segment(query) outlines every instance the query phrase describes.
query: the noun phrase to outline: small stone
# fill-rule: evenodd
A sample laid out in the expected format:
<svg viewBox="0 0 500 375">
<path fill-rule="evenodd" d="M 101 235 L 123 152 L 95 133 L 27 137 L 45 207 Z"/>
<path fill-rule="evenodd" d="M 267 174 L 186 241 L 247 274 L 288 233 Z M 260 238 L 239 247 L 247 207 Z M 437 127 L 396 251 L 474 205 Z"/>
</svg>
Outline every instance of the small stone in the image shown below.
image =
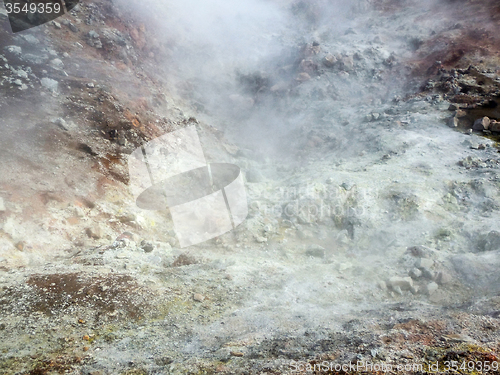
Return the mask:
<svg viewBox="0 0 500 375">
<path fill-rule="evenodd" d="M 243 352 L 231 351 L 230 354 L 231 356 L 242 357 L 244 356 L 244 353 Z"/>
<path fill-rule="evenodd" d="M 448 126 L 452 128 L 457 128 L 458 126 L 459 121 L 457 117 L 453 117 L 449 119 Z"/>
<path fill-rule="evenodd" d="M 306 255 L 319 258 L 324 258 L 325 256 L 325 248 L 319 245 L 310 245 L 307 250 L 306 253 Z"/>
<path fill-rule="evenodd" d="M 427 258 L 419 258 L 415 263 L 415 267 L 419 269 L 425 268 L 429 268 L 433 267 L 434 263 L 435 262 L 431 259 Z"/>
<path fill-rule="evenodd" d="M 69 129 L 66 122 L 63 118 L 58 118 L 54 120 L 53 119 L 53 123 L 58 126 L 62 129 L 66 131 L 70 130 Z"/>
<path fill-rule="evenodd" d="M 123 223 L 128 223 L 136 220 L 136 215 L 132 213 L 128 213 L 117 217 L 120 222 Z"/>
<path fill-rule="evenodd" d="M 459 105 L 454 103 L 452 103 L 448 108 L 449 111 L 456 111 L 460 109 Z"/>
<path fill-rule="evenodd" d="M 144 240 L 141 243 L 141 248 L 145 251 L 143 252 L 149 253 L 153 251 L 154 249 L 154 245 L 149 242 L 148 242 Z"/>
<path fill-rule="evenodd" d="M 401 295 L 403 294 L 402 290 L 400 286 L 393 286 L 392 289 L 397 295 Z"/>
<path fill-rule="evenodd" d="M 413 269 L 409 271 L 409 275 L 414 279 L 417 279 L 421 277 L 422 276 L 422 272 L 421 270 L 417 268 L 413 268 Z"/>
<path fill-rule="evenodd" d="M 348 262 L 343 262 L 345 263 L 340 263 L 338 267 L 338 269 L 341 273 L 342 272 L 353 267 L 352 263 Z"/>
<path fill-rule="evenodd" d="M 57 58 L 50 61 L 50 65 L 55 69 L 57 69 L 59 70 L 64 68 L 64 64 L 61 59 Z"/>
<path fill-rule="evenodd" d="M 309 74 L 304 72 L 300 73 L 299 73 L 296 79 L 296 80 L 300 82 L 304 82 L 310 80 L 311 78 Z"/>
<path fill-rule="evenodd" d="M 375 112 L 370 115 L 372 115 L 372 119 L 374 120 L 378 120 L 380 116 L 380 114 Z"/>
<path fill-rule="evenodd" d="M 58 82 L 52 79 L 44 77 L 44 78 L 41 79 L 41 85 L 48 90 L 54 92 L 56 92 L 58 88 Z"/>
<path fill-rule="evenodd" d="M 267 238 L 265 237 L 260 236 L 256 235 L 254 236 L 256 241 L 256 242 L 260 243 L 264 243 L 267 242 Z"/>
<path fill-rule="evenodd" d="M 4 50 L 9 53 L 16 56 L 20 56 L 22 53 L 22 48 L 18 46 L 14 45 L 12 45 L 4 47 Z"/>
<path fill-rule="evenodd" d="M 82 338 L 83 340 L 88 341 L 90 340 L 90 337 L 88 335 L 84 335 Z"/>
<path fill-rule="evenodd" d="M 6 211 L 6 209 L 3 198 L 1 196 L 0 198 L 0 212 Z"/>
<path fill-rule="evenodd" d="M 430 296 L 431 295 L 438 290 L 439 287 L 437 283 L 433 282 L 428 283 L 425 288 L 425 293 Z"/>
<path fill-rule="evenodd" d="M 87 322 L 83 319 L 78 319 L 78 323 L 80 324 L 84 324 Z"/>
<path fill-rule="evenodd" d="M 25 243 L 24 241 L 20 241 L 16 243 L 15 246 L 18 250 L 23 251 L 25 247 Z"/>
<path fill-rule="evenodd" d="M 422 273 L 422 277 L 426 278 L 427 279 L 434 279 L 434 274 L 430 269 L 426 267 L 422 267 L 421 269 Z"/>
<path fill-rule="evenodd" d="M 435 281 L 440 285 L 443 285 L 451 283 L 453 281 L 453 277 L 448 273 L 447 272 L 442 270 L 443 271 L 438 271 L 435 277 Z"/>
<path fill-rule="evenodd" d="M 484 118 L 478 119 L 474 122 L 473 129 L 476 130 L 482 131 L 483 130 L 488 130 L 490 124 L 490 120 L 489 118 L 485 116 Z"/>
<path fill-rule="evenodd" d="M 402 277 L 394 276 L 389 279 L 388 284 L 389 285 L 390 285 L 393 290 L 397 287 L 401 288 L 403 290 L 409 290 L 413 285 L 413 281 L 411 277 Z"/>
<path fill-rule="evenodd" d="M 88 32 L 88 37 L 94 39 L 95 39 L 99 38 L 99 34 L 96 31 L 92 30 Z"/>
<path fill-rule="evenodd" d="M 203 295 L 199 293 L 195 293 L 193 296 L 193 300 L 197 301 L 198 302 L 203 302 L 205 300 L 205 296 L 203 296 Z"/>
<path fill-rule="evenodd" d="M 57 29 L 61 29 L 61 24 L 55 21 L 52 21 L 52 25 Z"/>
<path fill-rule="evenodd" d="M 334 55 L 330 54 L 328 54 L 324 57 L 323 64 L 328 67 L 333 67 L 337 61 L 337 59 Z"/>
<path fill-rule="evenodd" d="M 13 83 L 18 86 L 22 86 L 23 84 L 21 80 L 19 79 L 15 79 Z"/>
<path fill-rule="evenodd" d="M 410 292 L 414 295 L 418 294 L 419 290 L 419 286 L 417 285 L 415 285 L 410 288 Z"/>
<path fill-rule="evenodd" d="M 94 88 L 95 87 L 94 83 L 90 82 L 91 83 L 87 83 L 87 87 L 90 88 Z"/>
<path fill-rule="evenodd" d="M 491 120 L 490 123 L 489 130 L 497 132 L 500 132 L 500 123 L 499 121 Z"/>
<path fill-rule="evenodd" d="M 101 226 L 97 225 L 96 225 L 93 227 L 87 228 L 86 231 L 87 236 L 94 239 L 99 239 L 103 237 L 103 231 Z"/>
</svg>

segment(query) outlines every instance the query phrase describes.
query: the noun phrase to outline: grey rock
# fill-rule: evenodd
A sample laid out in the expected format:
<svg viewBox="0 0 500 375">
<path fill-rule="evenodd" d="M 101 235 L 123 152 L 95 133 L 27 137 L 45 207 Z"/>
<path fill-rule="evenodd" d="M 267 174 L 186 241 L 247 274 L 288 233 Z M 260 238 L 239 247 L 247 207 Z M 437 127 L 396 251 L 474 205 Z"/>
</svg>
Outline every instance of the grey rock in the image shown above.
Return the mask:
<svg viewBox="0 0 500 375">
<path fill-rule="evenodd" d="M 64 119 L 62 118 L 58 118 L 54 120 L 53 119 L 53 123 L 62 129 L 66 131 L 68 131 L 69 130 L 68 125 Z"/>
<path fill-rule="evenodd" d="M 155 247 L 154 246 L 153 244 L 144 240 L 141 243 L 141 247 L 144 251 L 144 252 L 148 253 L 153 251 Z"/>
<path fill-rule="evenodd" d="M 447 272 L 443 270 L 439 271 L 438 271 L 435 276 L 435 281 L 440 285 L 445 285 L 450 283 L 453 281 L 453 277 Z"/>
<path fill-rule="evenodd" d="M 31 44 L 35 45 L 39 43 L 39 40 L 34 36 L 30 34 L 27 34 L 22 36 L 25 41 Z"/>
<path fill-rule="evenodd" d="M 92 30 L 88 32 L 88 37 L 94 39 L 98 39 L 100 37 L 98 33 L 96 31 Z"/>
<path fill-rule="evenodd" d="M 385 291 L 387 290 L 387 285 L 385 281 L 381 280 L 380 279 L 377 283 L 378 287 L 382 290 Z"/>
<path fill-rule="evenodd" d="M 5 52 L 18 57 L 21 56 L 22 52 L 22 48 L 19 46 L 14 45 L 10 45 L 3 48 Z"/>
<path fill-rule="evenodd" d="M 41 79 L 41 85 L 48 90 L 53 92 L 57 92 L 58 88 L 58 82 L 52 79 L 44 77 L 44 78 Z"/>
<path fill-rule="evenodd" d="M 426 267 L 422 267 L 421 269 L 422 273 L 422 277 L 426 278 L 427 279 L 434 279 L 434 274 L 430 269 Z"/>
<path fill-rule="evenodd" d="M 500 232 L 496 231 L 490 231 L 487 235 L 482 237 L 478 244 L 478 249 L 481 251 L 489 251 L 500 250 Z"/>
<path fill-rule="evenodd" d="M 61 29 L 61 24 L 59 22 L 53 21 L 52 20 L 52 25 L 57 29 Z"/>
<path fill-rule="evenodd" d="M 422 272 L 421 270 L 417 268 L 413 268 L 413 269 L 409 271 L 409 275 L 414 279 L 417 279 L 421 277 L 422 276 Z"/>
<path fill-rule="evenodd" d="M 64 68 L 64 63 L 58 58 L 57 58 L 50 61 L 50 65 L 54 68 L 59 70 Z"/>
<path fill-rule="evenodd" d="M 413 285 L 413 281 L 411 277 L 401 277 L 393 276 L 395 277 L 391 277 L 388 281 L 388 284 L 394 291 L 397 287 L 402 289 L 400 290 L 410 290 L 410 289 Z"/>
<path fill-rule="evenodd" d="M 28 53 L 23 55 L 23 60 L 31 64 L 38 65 L 44 64 L 48 59 L 48 56 L 44 54 L 42 55 L 37 55 Z"/>
<path fill-rule="evenodd" d="M 324 258 L 325 256 L 325 248 L 319 245 L 317 245 L 313 244 L 315 245 L 310 245 L 306 251 L 306 255 L 319 258 Z"/>
<path fill-rule="evenodd" d="M 449 119 L 448 126 L 452 128 L 457 128 L 459 123 L 459 119 L 457 117 L 453 117 Z"/>
<path fill-rule="evenodd" d="M 419 269 L 428 268 L 429 268 L 433 267 L 434 263 L 435 262 L 431 259 L 427 258 L 419 258 L 415 263 L 415 267 Z"/>
<path fill-rule="evenodd" d="M 433 282 L 429 282 L 425 287 L 425 294 L 429 295 L 429 296 L 436 292 L 437 291 L 439 287 L 437 283 Z"/>
</svg>

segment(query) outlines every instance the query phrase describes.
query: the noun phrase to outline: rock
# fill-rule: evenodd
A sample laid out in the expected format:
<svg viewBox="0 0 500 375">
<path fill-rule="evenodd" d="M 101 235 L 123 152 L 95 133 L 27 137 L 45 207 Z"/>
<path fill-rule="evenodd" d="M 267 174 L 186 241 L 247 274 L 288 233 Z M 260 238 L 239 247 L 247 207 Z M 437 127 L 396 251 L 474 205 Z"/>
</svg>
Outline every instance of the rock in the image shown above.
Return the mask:
<svg viewBox="0 0 500 375">
<path fill-rule="evenodd" d="M 203 294 L 198 293 L 194 293 L 193 296 L 193 300 L 199 302 L 203 302 L 205 300 L 205 296 L 201 295 Z"/>
<path fill-rule="evenodd" d="M 388 284 L 394 291 L 398 286 L 402 290 L 410 290 L 410 289 L 413 285 L 413 281 L 411 277 L 400 277 L 394 276 L 389 279 Z"/>
<path fill-rule="evenodd" d="M 482 131 L 483 130 L 488 130 L 490 124 L 490 120 L 489 118 L 485 116 L 484 118 L 478 119 L 474 122 L 473 129 L 474 130 Z"/>
<path fill-rule="evenodd" d="M 323 62 L 323 64 L 327 67 L 332 67 L 337 63 L 337 59 L 334 55 L 330 54 L 328 54 L 324 57 Z"/>
<path fill-rule="evenodd" d="M 455 112 L 455 117 L 457 118 L 461 118 L 466 116 L 467 114 L 468 113 L 464 110 L 460 109 Z"/>
<path fill-rule="evenodd" d="M 433 282 L 429 282 L 425 287 L 425 291 L 424 289 L 425 294 L 429 295 L 430 296 L 437 291 L 439 287 L 437 283 Z"/>
<path fill-rule="evenodd" d="M 422 273 L 422 277 L 426 278 L 427 279 L 434 279 L 434 274 L 430 269 L 426 267 L 422 267 L 421 269 Z"/>
<path fill-rule="evenodd" d="M 260 235 L 255 235 L 254 237 L 256 241 L 256 242 L 261 243 L 265 243 L 267 242 L 267 238 L 266 237 L 258 236 Z"/>
<path fill-rule="evenodd" d="M 22 48 L 18 46 L 14 45 L 10 45 L 3 48 L 8 53 L 18 57 L 20 57 L 22 53 Z"/>
<path fill-rule="evenodd" d="M 500 132 L 500 122 L 498 121 L 492 120 L 490 121 L 489 130 L 497 132 Z"/>
<path fill-rule="evenodd" d="M 136 220 L 136 215 L 132 213 L 128 213 L 117 217 L 120 222 L 123 223 L 129 223 Z"/>
<path fill-rule="evenodd" d="M 144 240 L 141 243 L 141 248 L 145 251 L 143 252 L 149 253 L 153 251 L 155 247 L 154 246 L 153 244 Z"/>
<path fill-rule="evenodd" d="M 95 225 L 95 226 L 87 228 L 86 231 L 87 236 L 94 239 L 99 239 L 103 237 L 104 233 L 104 232 L 101 226 L 99 225 Z"/>
<path fill-rule="evenodd" d="M 52 79 L 44 77 L 44 78 L 41 79 L 41 85 L 48 90 L 53 92 L 57 92 L 58 88 L 58 82 Z"/>
<path fill-rule="evenodd" d="M 231 351 L 230 354 L 231 356 L 242 357 L 244 356 L 244 353 L 243 352 Z"/>
<path fill-rule="evenodd" d="M 87 87 L 90 88 L 94 88 L 95 87 L 94 83 L 90 82 L 88 84 L 87 82 Z"/>
<path fill-rule="evenodd" d="M 6 209 L 3 198 L 1 196 L 0 198 L 0 212 L 6 211 Z"/>
<path fill-rule="evenodd" d="M 70 130 L 69 129 L 68 126 L 66 122 L 63 118 L 58 118 L 54 120 L 53 119 L 53 123 L 62 129 L 66 131 Z"/>
<path fill-rule="evenodd" d="M 418 294 L 419 290 L 420 289 L 418 285 L 415 285 L 410 288 L 410 292 L 414 295 Z"/>
<path fill-rule="evenodd" d="M 448 126 L 452 128 L 457 128 L 459 123 L 459 121 L 457 117 L 453 117 L 449 119 Z"/>
<path fill-rule="evenodd" d="M 439 285 L 443 285 L 451 283 L 453 281 L 453 277 L 447 272 L 443 270 L 440 271 L 439 270 L 435 276 L 435 280 Z"/>
<path fill-rule="evenodd" d="M 484 240 L 480 242 L 479 247 L 484 251 L 489 251 L 500 250 L 500 232 L 496 231 L 490 231 L 484 238 Z"/>
<path fill-rule="evenodd" d="M 311 78 L 309 74 L 304 72 L 300 73 L 299 73 L 296 79 L 296 80 L 300 82 L 304 82 L 310 80 Z"/>
<path fill-rule="evenodd" d="M 460 106 L 457 104 L 453 103 L 452 102 L 448 108 L 449 111 L 456 111 L 460 109 Z"/>
<path fill-rule="evenodd" d="M 59 70 L 64 68 L 64 63 L 58 58 L 57 58 L 50 61 L 50 65 L 54 68 Z"/>
<path fill-rule="evenodd" d="M 57 29 L 61 29 L 61 24 L 55 21 L 52 21 L 52 25 Z"/>
<path fill-rule="evenodd" d="M 419 269 L 427 268 L 431 268 L 434 264 L 434 262 L 432 259 L 426 258 L 419 258 L 415 263 L 415 267 Z"/>
<path fill-rule="evenodd" d="M 340 263 L 338 267 L 338 269 L 341 273 L 342 272 L 353 267 L 353 264 L 349 262 L 343 262 L 345 263 Z"/>
<path fill-rule="evenodd" d="M 421 277 L 422 276 L 422 272 L 421 270 L 417 268 L 413 268 L 413 269 L 409 271 L 409 275 L 414 279 L 417 279 Z"/>
<path fill-rule="evenodd" d="M 393 286 L 392 289 L 396 294 L 401 295 L 403 294 L 402 290 L 400 286 Z"/>
<path fill-rule="evenodd" d="M 324 258 L 325 256 L 325 248 L 319 245 L 310 245 L 306 251 L 306 255 L 319 258 Z"/>
</svg>

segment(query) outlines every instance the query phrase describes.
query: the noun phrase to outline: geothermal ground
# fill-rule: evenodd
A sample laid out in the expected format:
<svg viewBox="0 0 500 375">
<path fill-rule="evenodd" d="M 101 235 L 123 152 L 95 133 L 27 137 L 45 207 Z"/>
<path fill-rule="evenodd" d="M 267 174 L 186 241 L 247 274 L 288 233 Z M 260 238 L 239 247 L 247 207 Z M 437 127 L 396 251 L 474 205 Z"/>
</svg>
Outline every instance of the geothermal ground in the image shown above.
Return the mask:
<svg viewBox="0 0 500 375">
<path fill-rule="evenodd" d="M 236 5 L 219 2 L 174 4 L 84 0 L 68 14 L 44 25 L 12 35 L 4 7 L 0 12 L 0 374 L 375 374 L 500 373 L 500 151 L 500 8 L 495 1 L 267 1 L 247 0 Z M 230 163 L 242 168 L 249 212 L 246 220 L 232 231 L 196 245 L 181 247 L 169 208 L 139 209 L 130 188 L 129 163 L 131 152 L 161 136 L 190 126 L 197 130 L 207 162 Z"/>
</svg>

